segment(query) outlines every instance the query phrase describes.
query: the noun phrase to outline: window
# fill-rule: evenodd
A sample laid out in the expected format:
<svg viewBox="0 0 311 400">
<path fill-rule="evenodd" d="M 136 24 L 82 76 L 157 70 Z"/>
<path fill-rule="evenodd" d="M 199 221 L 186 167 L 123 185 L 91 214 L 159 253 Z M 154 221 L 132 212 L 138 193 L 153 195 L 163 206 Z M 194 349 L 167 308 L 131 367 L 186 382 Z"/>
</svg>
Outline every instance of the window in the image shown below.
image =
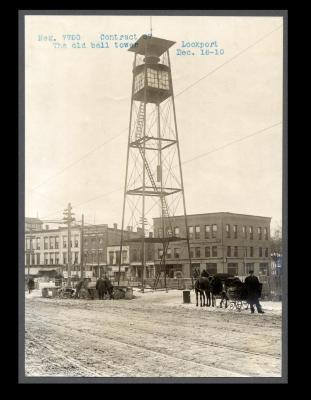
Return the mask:
<svg viewBox="0 0 311 400">
<path fill-rule="evenodd" d="M 210 257 L 211 257 L 210 247 L 205 247 L 205 257 L 209 258 Z"/>
<path fill-rule="evenodd" d="M 190 248 L 190 258 L 194 258 L 194 248 Z"/>
<path fill-rule="evenodd" d="M 234 257 L 238 257 L 238 247 L 236 246 L 234 246 Z"/>
<path fill-rule="evenodd" d="M 84 246 L 87 247 L 88 245 L 88 240 L 86 237 L 84 240 Z"/>
<path fill-rule="evenodd" d="M 245 247 L 244 250 L 244 257 L 247 257 L 248 253 L 247 251 L 247 247 Z"/>
<path fill-rule="evenodd" d="M 243 236 L 246 240 L 247 238 L 247 231 L 246 226 L 242 226 L 242 230 Z"/>
<path fill-rule="evenodd" d="M 103 239 L 101 236 L 99 239 L 99 244 L 102 248 L 103 243 Z"/>
<path fill-rule="evenodd" d="M 148 86 L 149 86 L 166 90 L 170 89 L 169 88 L 169 79 L 168 72 L 166 71 L 158 71 L 154 69 L 148 68 L 147 69 L 147 82 Z M 143 73 L 139 73 L 136 77 L 135 82 L 135 93 L 139 90 L 144 86 Z M 142 78 L 140 75 L 142 74 Z"/>
<path fill-rule="evenodd" d="M 200 226 L 195 226 L 195 239 L 200 239 Z"/>
<path fill-rule="evenodd" d="M 135 78 L 134 87 L 134 93 L 136 93 L 144 87 L 144 72 L 140 72 L 142 73 L 137 74 Z"/>
<path fill-rule="evenodd" d="M 168 90 L 169 88 L 169 79 L 168 72 L 164 71 L 158 71 L 159 87 L 161 89 Z"/>
<path fill-rule="evenodd" d="M 259 257 L 262 257 L 263 256 L 262 247 L 259 247 Z"/>
<path fill-rule="evenodd" d="M 268 258 L 269 256 L 269 249 L 267 248 L 265 248 L 265 257 Z"/>
<path fill-rule="evenodd" d="M 253 240 L 253 228 L 251 225 L 249 228 L 250 240 Z"/>
<path fill-rule="evenodd" d="M 53 237 L 49 237 L 49 243 L 50 249 L 54 249 L 55 238 Z"/>
<path fill-rule="evenodd" d="M 237 225 L 234 225 L 233 228 L 234 236 L 235 240 L 238 236 L 237 235 L 238 229 Z"/>
<path fill-rule="evenodd" d="M 227 249 L 227 257 L 231 257 L 231 246 L 228 246 Z"/>
<path fill-rule="evenodd" d="M 26 254 L 26 265 L 30 265 L 30 254 L 28 254 L 30 253 Z"/>
<path fill-rule="evenodd" d="M 205 239 L 209 239 L 210 238 L 211 226 L 209 225 L 205 225 Z"/>
<path fill-rule="evenodd" d="M 120 262 L 120 251 L 116 251 L 116 264 L 118 265 Z"/>
<path fill-rule="evenodd" d="M 93 237 L 91 239 L 91 248 L 94 249 L 96 248 L 96 239 L 97 238 Z"/>
<path fill-rule="evenodd" d="M 44 237 L 44 249 L 48 249 L 48 238 L 46 237 Z"/>
<path fill-rule="evenodd" d="M 31 259 L 32 265 L 35 265 L 35 254 L 31 254 Z"/>
<path fill-rule="evenodd" d="M 252 247 L 250 247 L 250 257 L 253 257 L 254 255 L 254 248 Z"/>
<path fill-rule="evenodd" d="M 178 248 L 174 248 L 174 258 L 180 258 L 180 249 Z"/>
<path fill-rule="evenodd" d="M 228 274 L 235 276 L 239 275 L 238 274 L 238 263 L 228 263 Z"/>
<path fill-rule="evenodd" d="M 194 227 L 193 226 L 189 226 L 188 230 L 189 228 L 189 239 L 193 239 Z"/>
<path fill-rule="evenodd" d="M 113 263 L 114 257 L 114 253 L 113 251 L 109 251 L 109 264 L 112 265 Z M 136 252 L 137 253 L 136 249 L 134 249 L 134 254 L 136 250 Z M 137 258 L 137 254 L 136 254 L 136 258 Z M 135 262 L 136 260 L 136 259 L 134 260 Z"/>
<path fill-rule="evenodd" d="M 262 228 L 260 227 L 257 228 L 258 238 L 260 240 L 262 240 Z"/>
<path fill-rule="evenodd" d="M 174 235 L 177 237 L 179 237 L 180 233 L 180 231 L 179 227 L 175 227 L 174 230 Z"/>
<path fill-rule="evenodd" d="M 57 252 L 55 255 L 55 264 L 57 264 L 58 266 L 59 262 L 59 255 Z"/>
<path fill-rule="evenodd" d="M 74 252 L 74 264 L 78 264 L 78 255 L 79 253 L 78 252 Z"/>
<path fill-rule="evenodd" d="M 122 250 L 122 263 L 126 263 L 127 261 L 127 250 Z"/>
<path fill-rule="evenodd" d="M 55 237 L 55 249 L 59 249 L 59 237 Z"/>
<path fill-rule="evenodd" d="M 213 275 L 217 273 L 217 263 L 207 263 L 206 266 L 206 270 L 209 274 Z"/>
<path fill-rule="evenodd" d="M 212 238 L 216 238 L 217 234 L 217 226 L 218 225 L 214 224 L 212 226 Z"/>
<path fill-rule="evenodd" d="M 50 253 L 50 264 L 53 265 L 54 263 L 54 254 L 52 253 Z"/>
<path fill-rule="evenodd" d="M 78 245 L 78 235 L 75 235 L 74 238 L 74 247 L 78 247 L 79 243 Z"/>
<path fill-rule="evenodd" d="M 67 248 L 67 240 L 66 236 L 63 236 L 63 248 Z"/>
<path fill-rule="evenodd" d="M 196 258 L 200 258 L 201 254 L 200 251 L 200 247 L 196 247 L 195 250 L 195 256 Z"/>
<path fill-rule="evenodd" d="M 30 239 L 28 238 L 26 238 L 26 250 L 29 250 L 30 248 Z"/>
<path fill-rule="evenodd" d="M 212 257 L 217 257 L 217 246 L 212 246 Z"/>
<path fill-rule="evenodd" d="M 230 225 L 228 224 L 226 224 L 226 237 L 229 238 L 230 238 Z"/>
<path fill-rule="evenodd" d="M 40 239 L 38 236 L 36 239 L 36 249 L 39 250 L 40 250 Z"/>
<path fill-rule="evenodd" d="M 162 228 L 158 228 L 158 237 L 162 237 Z"/>
<path fill-rule="evenodd" d="M 48 253 L 44 253 L 44 264 L 47 265 L 48 263 Z"/>
<path fill-rule="evenodd" d="M 63 253 L 63 264 L 67 264 L 67 253 Z"/>
<path fill-rule="evenodd" d="M 264 228 L 264 234 L 265 240 L 269 240 L 268 231 L 268 229 L 266 228 Z"/>
<path fill-rule="evenodd" d="M 245 274 L 249 274 L 250 269 L 251 270 L 254 271 L 254 263 L 246 263 L 245 268 Z"/>
<path fill-rule="evenodd" d="M 268 264 L 266 263 L 260 263 L 259 268 L 259 275 L 268 275 Z"/>
<path fill-rule="evenodd" d="M 170 248 L 168 248 L 167 251 L 166 256 L 168 259 L 171 258 L 172 253 Z"/>
<path fill-rule="evenodd" d="M 152 68 L 147 68 L 147 85 L 153 87 L 158 88 L 158 75 L 157 70 L 151 69 Z"/>
<path fill-rule="evenodd" d="M 40 265 L 40 253 L 37 253 L 36 256 L 36 264 L 39 265 Z"/>
<path fill-rule="evenodd" d="M 160 260 L 163 256 L 163 249 L 158 249 L 158 257 Z"/>
<path fill-rule="evenodd" d="M 167 237 L 172 237 L 172 231 L 169 227 L 166 229 L 167 235 Z"/>
</svg>

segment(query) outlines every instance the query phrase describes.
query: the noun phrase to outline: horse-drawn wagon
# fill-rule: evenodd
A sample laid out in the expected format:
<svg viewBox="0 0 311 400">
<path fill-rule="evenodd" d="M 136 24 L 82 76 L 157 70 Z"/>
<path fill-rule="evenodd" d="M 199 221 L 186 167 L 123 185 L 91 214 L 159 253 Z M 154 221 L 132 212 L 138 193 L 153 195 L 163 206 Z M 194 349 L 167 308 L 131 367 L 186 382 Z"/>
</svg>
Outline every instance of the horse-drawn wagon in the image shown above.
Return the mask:
<svg viewBox="0 0 311 400">
<path fill-rule="evenodd" d="M 240 282 L 242 284 L 236 284 L 238 283 L 237 281 L 234 285 L 230 286 L 228 286 L 227 290 L 227 294 L 229 303 L 229 307 L 231 310 L 235 309 L 239 311 L 243 309 L 247 309 L 248 308 L 248 304 L 246 300 L 247 295 L 245 290 L 244 283 Z"/>
</svg>

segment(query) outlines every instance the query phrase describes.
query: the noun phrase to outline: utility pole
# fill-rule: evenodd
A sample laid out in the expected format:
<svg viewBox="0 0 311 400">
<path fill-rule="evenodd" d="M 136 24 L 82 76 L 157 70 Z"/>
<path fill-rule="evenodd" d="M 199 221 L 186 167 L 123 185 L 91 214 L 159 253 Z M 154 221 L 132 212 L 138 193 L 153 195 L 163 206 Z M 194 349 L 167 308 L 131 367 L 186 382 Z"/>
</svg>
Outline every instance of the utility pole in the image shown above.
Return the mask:
<svg viewBox="0 0 311 400">
<path fill-rule="evenodd" d="M 80 274 L 81 275 L 80 278 L 83 279 L 84 277 L 84 214 L 82 214 L 81 232 L 80 241 L 81 256 L 80 257 L 80 265 L 81 269 Z"/>
<path fill-rule="evenodd" d="M 97 278 L 100 278 L 100 269 L 99 254 L 99 240 L 98 231 L 96 231 L 97 233 L 96 232 L 97 240 Z"/>
<path fill-rule="evenodd" d="M 68 244 L 67 248 L 68 266 L 68 286 L 71 286 L 71 224 L 75 219 L 73 216 L 71 203 L 69 203 L 67 209 L 65 209 L 64 214 L 64 222 L 67 223 L 68 229 L 68 240 L 67 238 Z"/>
</svg>

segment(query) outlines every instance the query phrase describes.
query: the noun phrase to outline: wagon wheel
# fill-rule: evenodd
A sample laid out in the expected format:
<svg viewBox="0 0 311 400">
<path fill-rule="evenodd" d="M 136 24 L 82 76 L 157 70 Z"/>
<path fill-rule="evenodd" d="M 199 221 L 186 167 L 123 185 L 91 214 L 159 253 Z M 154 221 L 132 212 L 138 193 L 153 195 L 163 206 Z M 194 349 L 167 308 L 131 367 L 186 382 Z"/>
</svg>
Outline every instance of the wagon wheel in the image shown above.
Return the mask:
<svg viewBox="0 0 311 400">
<path fill-rule="evenodd" d="M 113 299 L 117 299 L 117 300 L 122 298 L 122 291 L 121 291 L 118 289 L 114 289 L 113 294 Z"/>
<path fill-rule="evenodd" d="M 241 300 L 237 300 L 236 305 L 237 310 L 240 311 L 241 311 L 242 307 L 242 301 Z"/>
<path fill-rule="evenodd" d="M 248 309 L 249 305 L 249 303 L 248 302 L 244 300 L 242 303 L 243 305 L 243 307 L 246 311 Z"/>
</svg>

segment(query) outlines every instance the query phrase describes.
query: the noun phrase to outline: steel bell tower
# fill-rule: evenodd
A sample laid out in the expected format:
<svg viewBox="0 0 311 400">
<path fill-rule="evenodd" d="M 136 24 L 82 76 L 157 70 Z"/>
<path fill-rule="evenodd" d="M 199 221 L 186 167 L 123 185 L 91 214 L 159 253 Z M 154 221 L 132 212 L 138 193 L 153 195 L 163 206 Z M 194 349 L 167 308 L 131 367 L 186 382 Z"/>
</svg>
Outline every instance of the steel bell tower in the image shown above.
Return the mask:
<svg viewBox="0 0 311 400">
<path fill-rule="evenodd" d="M 121 256 L 124 243 L 123 231 L 126 226 L 136 227 L 141 230 L 141 252 L 142 284 L 143 288 L 146 271 L 146 243 L 150 242 L 162 244 L 163 248 L 161 259 L 156 271 L 157 279 L 163 272 L 166 277 L 166 254 L 171 242 L 183 240 L 188 242 L 185 250 L 184 259 L 189 260 L 191 266 L 189 238 L 183 180 L 181 164 L 170 60 L 169 49 L 175 42 L 151 36 L 143 36 L 128 50 L 134 53 L 133 72 L 128 142 L 122 216 L 122 229 L 120 249 Z M 184 215 L 184 227 L 174 227 L 174 215 Z M 155 231 L 150 223 L 153 217 L 161 217 L 161 226 Z M 122 255 L 119 259 L 119 268 L 122 262 Z M 148 230 L 153 230 L 153 234 L 148 234 Z"/>
</svg>

